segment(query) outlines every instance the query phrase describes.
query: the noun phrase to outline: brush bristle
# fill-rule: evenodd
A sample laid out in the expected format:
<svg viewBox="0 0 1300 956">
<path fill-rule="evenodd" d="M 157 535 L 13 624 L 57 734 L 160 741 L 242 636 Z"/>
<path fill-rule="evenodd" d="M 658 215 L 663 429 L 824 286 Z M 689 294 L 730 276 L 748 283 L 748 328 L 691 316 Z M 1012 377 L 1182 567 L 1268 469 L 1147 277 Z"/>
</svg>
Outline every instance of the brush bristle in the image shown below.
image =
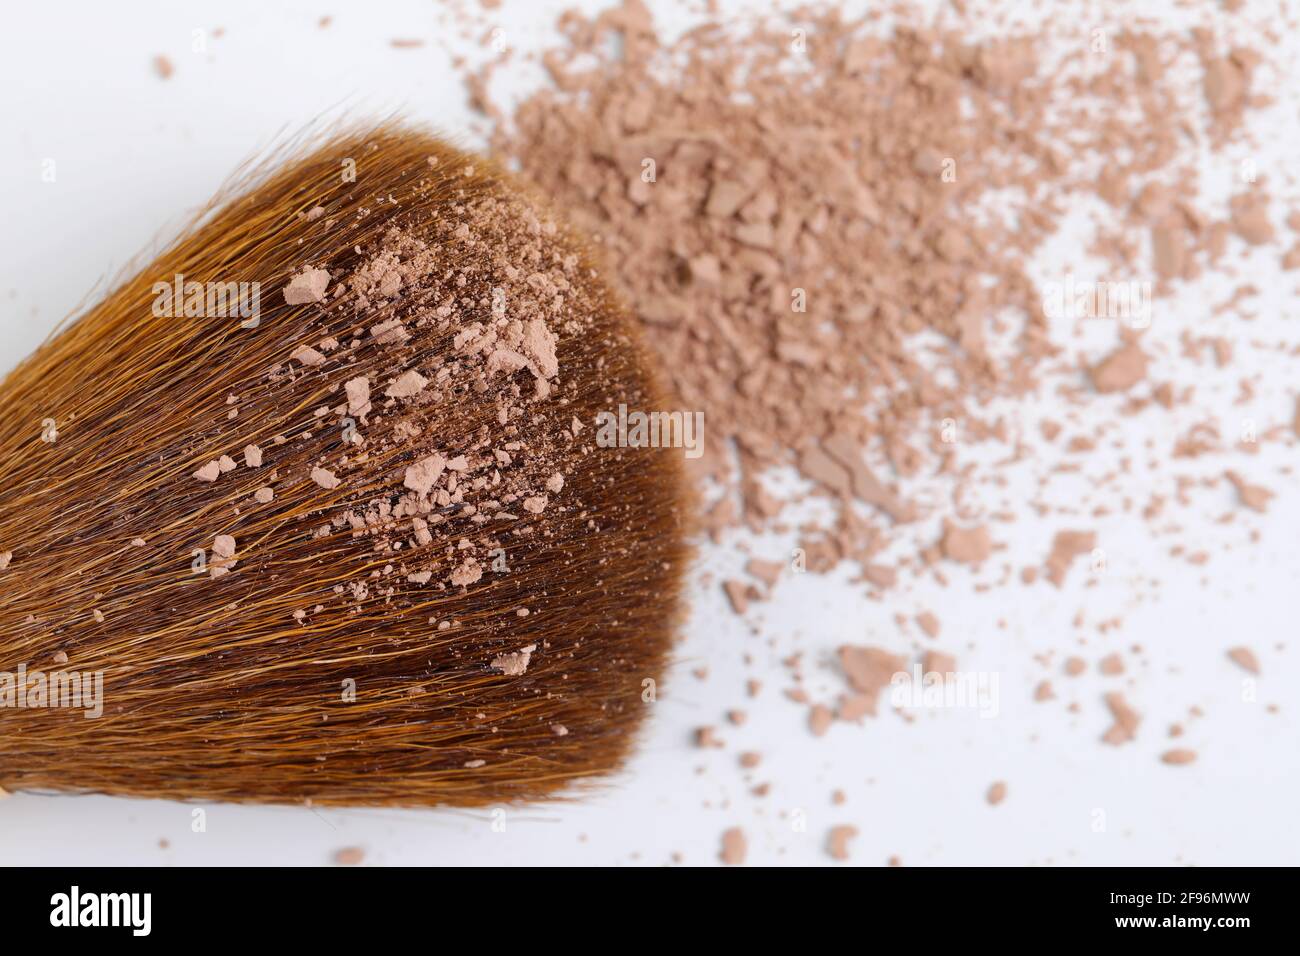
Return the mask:
<svg viewBox="0 0 1300 956">
<path fill-rule="evenodd" d="M 387 125 L 335 136 L 257 174 L 212 209 L 173 246 L 31 356 L 4 381 L 0 441 L 0 551 L 13 554 L 0 576 L 0 671 L 53 674 L 102 674 L 102 712 L 19 701 L 16 683 L 0 713 L 0 785 L 9 790 L 79 791 L 144 797 L 333 805 L 475 805 L 542 798 L 620 766 L 655 695 L 678 618 L 688 516 L 679 448 L 603 447 L 592 423 L 601 411 L 664 408 L 635 331 L 576 236 L 500 170 L 417 130 Z M 158 308 L 163 288 L 181 274 L 184 283 L 260 283 L 257 318 Z"/>
</svg>

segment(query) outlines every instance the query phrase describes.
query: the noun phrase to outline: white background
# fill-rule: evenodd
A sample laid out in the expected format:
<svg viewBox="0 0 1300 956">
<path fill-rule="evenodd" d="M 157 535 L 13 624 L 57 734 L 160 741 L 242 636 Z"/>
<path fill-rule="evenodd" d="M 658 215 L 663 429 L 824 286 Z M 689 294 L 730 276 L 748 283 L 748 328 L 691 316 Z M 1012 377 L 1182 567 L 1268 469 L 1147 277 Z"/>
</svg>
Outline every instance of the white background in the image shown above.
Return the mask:
<svg viewBox="0 0 1300 956">
<path fill-rule="evenodd" d="M 1118 513 L 1104 521 L 1084 516 L 1088 482 L 1052 484 L 1052 501 L 1080 500 L 1078 519 L 1027 520 L 993 529 L 1006 551 L 980 577 L 953 568 L 948 589 L 909 575 L 882 601 L 870 600 L 848 574 L 791 576 L 755 614 L 762 636 L 727 609 L 716 579 L 737 574 L 745 559 L 733 543 L 703 550 L 687 632 L 640 751 L 626 772 L 580 804 L 510 809 L 504 833 L 493 830 L 489 813 L 207 806 L 207 832 L 191 832 L 191 807 L 173 802 L 17 795 L 0 803 L 0 863 L 324 864 L 340 846 L 362 846 L 371 864 L 647 864 L 716 862 L 722 830 L 741 825 L 749 837 L 751 863 L 827 864 L 826 833 L 835 824 L 853 824 L 852 862 L 878 866 L 895 854 L 906 864 L 1296 864 L 1300 853 L 1293 817 L 1300 792 L 1297 651 L 1285 647 L 1296 629 L 1300 571 L 1300 496 L 1289 494 L 1275 466 L 1296 460 L 1294 443 L 1268 445 L 1257 457 L 1229 463 L 1282 493 L 1264 517 L 1243 513 L 1229 526 L 1215 520 L 1236 507 L 1229 487 L 1198 492 L 1178 537 L 1156 539 L 1145 524 Z M 555 4 L 517 1 L 463 29 L 438 3 L 272 3 L 31 3 L 9 8 L 0 44 L 0 370 L 7 370 L 134 257 L 151 252 L 249 156 L 318 117 L 403 112 L 471 145 L 479 141 L 449 54 L 481 58 L 480 38 L 495 24 L 522 51 L 550 38 Z M 834 648 L 849 641 L 906 650 L 918 645 L 893 618 L 932 609 L 945 624 L 937 647 L 957 654 L 961 669 L 998 673 L 1000 714 L 993 720 L 963 711 L 924 712 L 910 725 L 890 711 L 860 727 L 838 723 L 820 740 L 807 731 L 805 711 L 780 693 L 792 684 L 779 660 L 799 650 L 812 697 L 831 703 L 842 682 L 833 665 Z M 1243 347 L 1230 374 L 1205 369 L 1197 387 L 1230 436 L 1246 411 L 1232 405 L 1237 377 L 1258 373 L 1255 413 L 1265 425 L 1289 420 L 1296 367 Z M 1062 589 L 1009 585 L 977 594 L 973 584 L 1043 559 L 1055 528 L 1096 527 L 1109 561 L 1091 589 L 1083 560 Z M 1189 374 L 1176 360 L 1180 323 L 1238 336 L 1237 319 L 1208 313 L 1233 287 L 1210 280 L 1161 305 L 1147 339 L 1159 373 Z M 1241 269 L 1264 287 L 1250 339 L 1300 342 L 1295 281 L 1233 248 Z M 1290 195 L 1298 126 L 1293 83 L 1273 75 L 1271 92 L 1282 96 L 1257 154 L 1278 195 Z M 1110 722 L 1100 695 L 1120 689 L 1145 717 L 1136 742 L 1114 749 L 1098 742 Z M 1110 650 L 1124 650 L 1129 672 L 1121 679 L 1061 676 L 1062 655 L 1078 652 L 1092 664 Z M 1033 472 L 1006 468 L 1010 487 L 978 496 L 982 505 L 1026 512 Z M 1119 434 L 1171 443 L 1166 419 L 1116 420 L 1117 400 L 1095 410 Z M 1252 702 L 1224 651 L 1237 643 L 1254 647 L 1265 668 Z M 1168 558 L 1177 541 L 1213 554 L 1205 569 Z M 1169 768 L 1157 756 L 1175 744 L 1199 751 L 1193 766 Z M 725 750 L 693 749 L 692 729 L 717 725 Z M 1167 472 L 1133 478 L 1135 498 L 1166 490 Z M 1029 694 L 1042 677 L 1052 678 L 1061 700 L 1036 705 Z M 755 541 L 755 553 L 780 559 L 793 540 Z M 898 553 L 934 540 L 938 511 Z M 1006 803 L 990 808 L 983 794 L 994 779 L 1008 783 Z M 736 755 L 747 748 L 763 752 L 762 767 L 742 774 Z M 177 70 L 165 83 L 152 70 L 154 55 L 167 55 Z M 1048 389 L 1032 414 L 1066 415 Z M 1123 629 L 1104 638 L 1090 624 L 1122 616 Z M 734 706 L 749 712 L 744 728 L 728 727 L 722 714 Z M 507 81 L 524 90 L 541 75 L 523 69 Z M 748 677 L 764 680 L 758 701 L 743 696 Z M 394 38 L 424 39 L 421 50 L 395 50 Z M 1031 409 L 1007 411 L 1031 435 Z M 195 29 L 207 30 L 205 52 L 190 51 Z M 1177 743 L 1164 734 L 1174 720 L 1188 728 Z M 40 179 L 47 158 L 56 162 L 56 182 Z M 1091 626 L 1076 633 L 1070 621 L 1082 609 Z M 761 800 L 748 791 L 766 780 L 772 792 Z M 663 24 L 689 22 L 663 6 Z M 1061 249 L 1079 248 L 1067 227 Z M 1032 659 L 1053 650 L 1050 669 Z"/>
</svg>

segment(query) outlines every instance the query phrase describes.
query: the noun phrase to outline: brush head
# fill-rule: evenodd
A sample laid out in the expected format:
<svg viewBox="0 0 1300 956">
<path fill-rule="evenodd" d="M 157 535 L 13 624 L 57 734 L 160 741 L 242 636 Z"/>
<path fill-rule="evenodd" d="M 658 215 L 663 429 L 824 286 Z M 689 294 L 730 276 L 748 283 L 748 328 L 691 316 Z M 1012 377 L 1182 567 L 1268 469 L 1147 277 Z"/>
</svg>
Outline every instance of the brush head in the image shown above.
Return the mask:
<svg viewBox="0 0 1300 956">
<path fill-rule="evenodd" d="M 606 446 L 593 423 L 602 411 L 664 408 L 637 334 L 577 236 L 501 170 L 419 131 L 388 125 L 330 138 L 260 171 L 215 203 L 177 243 L 28 358 L 4 381 L 0 442 L 0 553 L 12 553 L 0 577 L 0 690 L 0 787 L 187 799 L 339 805 L 473 805 L 540 798 L 620 765 L 654 696 L 678 617 L 687 519 L 680 449 Z M 50 706 L 70 687 L 75 673 L 83 706 Z"/>
</svg>

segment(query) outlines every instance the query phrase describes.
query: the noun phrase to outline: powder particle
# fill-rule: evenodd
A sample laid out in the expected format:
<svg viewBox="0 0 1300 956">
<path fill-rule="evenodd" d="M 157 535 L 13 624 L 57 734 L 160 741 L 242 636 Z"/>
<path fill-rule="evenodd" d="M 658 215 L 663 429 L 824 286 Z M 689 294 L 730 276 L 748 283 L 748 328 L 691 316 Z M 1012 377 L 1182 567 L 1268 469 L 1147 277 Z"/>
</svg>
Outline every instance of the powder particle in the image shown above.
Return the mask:
<svg viewBox="0 0 1300 956">
<path fill-rule="evenodd" d="M 270 487 L 261 487 L 253 494 L 256 501 L 263 504 L 270 503 L 274 498 L 274 490 Z"/>
<path fill-rule="evenodd" d="M 310 476 L 311 480 L 320 487 L 327 490 L 331 490 L 339 486 L 340 482 L 333 472 L 323 468 L 317 467 L 313 467 Z"/>
<path fill-rule="evenodd" d="M 1002 781 L 997 781 L 990 785 L 986 794 L 986 800 L 992 806 L 997 806 L 1005 799 L 1007 792 L 1007 785 Z"/>
<path fill-rule="evenodd" d="M 1128 343 L 1114 352 L 1090 370 L 1090 375 L 1094 386 L 1099 393 L 1110 393 L 1128 390 L 1146 377 L 1147 367 L 1146 356 L 1136 344 Z"/>
<path fill-rule="evenodd" d="M 356 377 L 344 383 L 345 392 L 348 402 L 348 410 L 351 415 L 358 416 L 366 416 L 371 409 L 370 396 L 370 384 L 367 377 Z"/>
<path fill-rule="evenodd" d="M 1117 746 L 1134 739 L 1141 718 L 1127 703 L 1122 694 L 1114 692 L 1105 695 L 1105 702 L 1111 713 L 1114 723 L 1102 738 L 1105 743 Z"/>
<path fill-rule="evenodd" d="M 161 55 L 156 55 L 153 61 L 155 71 L 161 79 L 166 80 L 172 77 L 174 73 L 174 66 L 172 62 L 168 57 Z"/>
<path fill-rule="evenodd" d="M 263 462 L 263 454 L 261 450 L 258 446 L 249 444 L 243 450 L 244 459 L 246 466 L 255 468 L 261 466 Z"/>
<path fill-rule="evenodd" d="M 1230 660 L 1238 666 L 1252 674 L 1259 675 L 1260 669 L 1258 658 L 1250 648 L 1243 646 L 1239 646 L 1230 649 L 1227 654 Z"/>
<path fill-rule="evenodd" d="M 961 528 L 945 520 L 941 547 L 945 556 L 954 561 L 976 565 L 988 559 L 991 553 L 992 545 L 987 528 L 983 526 L 966 529 Z"/>
<path fill-rule="evenodd" d="M 290 355 L 290 359 L 296 361 L 304 366 L 313 367 L 323 365 L 326 361 L 326 357 L 321 353 L 312 347 L 303 345 L 296 348 Z"/>
<path fill-rule="evenodd" d="M 1184 765 L 1192 763 L 1196 758 L 1196 752 L 1188 749 L 1172 749 L 1165 752 L 1161 755 L 1162 762 L 1171 765 Z"/>
<path fill-rule="evenodd" d="M 209 462 L 193 473 L 193 477 L 198 480 L 205 482 L 215 482 L 221 473 L 220 465 L 218 461 L 214 460 Z"/>
<path fill-rule="evenodd" d="M 530 662 L 532 654 L 536 651 L 537 644 L 530 644 L 514 652 L 496 656 L 491 663 L 491 667 L 501 671 L 504 675 L 513 677 L 523 675 L 526 671 Z"/>
<path fill-rule="evenodd" d="M 739 865 L 744 863 L 747 853 L 747 841 L 741 828 L 735 827 L 725 830 L 722 836 L 722 846 L 720 854 L 720 858 L 723 863 L 729 865 Z"/>
<path fill-rule="evenodd" d="M 1077 557 L 1092 552 L 1096 547 L 1096 536 L 1094 532 L 1074 531 L 1060 531 L 1054 536 L 1051 552 L 1046 562 L 1048 579 L 1059 588 L 1063 584 L 1066 573 Z"/>
<path fill-rule="evenodd" d="M 419 494 L 427 494 L 433 487 L 445 469 L 447 463 L 441 454 L 436 454 L 426 457 L 406 469 L 404 479 L 404 486 Z"/>
<path fill-rule="evenodd" d="M 346 847 L 336 851 L 334 855 L 334 862 L 339 865 L 351 866 L 360 864 L 364 860 L 365 852 L 361 847 Z"/>
<path fill-rule="evenodd" d="M 812 707 L 809 714 L 809 728 L 815 736 L 823 736 L 834 721 L 832 711 L 824 705 L 819 704 Z"/>
<path fill-rule="evenodd" d="M 210 577 L 214 579 L 228 574 L 237 562 L 234 558 L 236 551 L 236 541 L 233 536 L 222 534 L 215 537 L 212 547 L 212 557 L 208 562 Z"/>
<path fill-rule="evenodd" d="M 482 576 L 482 570 L 478 562 L 472 559 L 468 559 L 453 570 L 450 576 L 450 581 L 453 586 L 467 586 L 477 582 Z"/>
<path fill-rule="evenodd" d="M 879 691 L 889 685 L 895 673 L 903 671 L 906 665 L 905 657 L 874 647 L 846 646 L 839 647 L 840 664 L 850 684 L 857 693 L 850 713 L 857 715 L 866 714 L 875 715 Z M 841 708 L 841 718 L 852 719 L 846 716 Z"/>
<path fill-rule="evenodd" d="M 858 835 L 858 829 L 851 825 L 838 825 L 831 828 L 828 835 L 827 846 L 827 851 L 833 859 L 842 861 L 849 859 L 849 842 Z"/>
<path fill-rule="evenodd" d="M 297 305 L 319 302 L 324 299 L 331 277 L 327 270 L 308 268 L 292 277 L 284 290 L 285 303 L 289 305 Z"/>
<path fill-rule="evenodd" d="M 1118 653 L 1112 653 L 1102 658 L 1099 663 L 1099 669 L 1102 674 L 1106 676 L 1116 676 L 1124 673 L 1124 665 L 1122 659 Z"/>
<path fill-rule="evenodd" d="M 1261 513 L 1266 511 L 1268 503 L 1273 496 L 1273 492 L 1261 486 L 1250 484 L 1239 474 L 1232 470 L 1228 470 L 1225 475 L 1235 488 L 1242 504 L 1251 509 Z"/>
<path fill-rule="evenodd" d="M 916 622 L 926 636 L 932 639 L 937 638 L 941 629 L 941 625 L 939 619 L 931 612 L 926 611 L 916 615 Z"/>
<path fill-rule="evenodd" d="M 386 391 L 387 397 L 402 399 L 411 397 L 422 391 L 428 384 L 427 379 L 414 370 L 408 370 L 391 382 Z"/>
<path fill-rule="evenodd" d="M 13 551 L 4 551 L 0 553 L 0 571 L 7 569 L 11 564 L 13 557 Z"/>
</svg>

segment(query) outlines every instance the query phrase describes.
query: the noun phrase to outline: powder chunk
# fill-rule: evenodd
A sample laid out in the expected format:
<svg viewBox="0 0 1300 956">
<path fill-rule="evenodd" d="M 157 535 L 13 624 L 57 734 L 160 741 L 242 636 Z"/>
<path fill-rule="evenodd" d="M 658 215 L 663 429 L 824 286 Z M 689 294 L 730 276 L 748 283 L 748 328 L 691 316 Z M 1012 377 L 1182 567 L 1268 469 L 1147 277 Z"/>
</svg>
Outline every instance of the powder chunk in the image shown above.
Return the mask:
<svg viewBox="0 0 1300 956">
<path fill-rule="evenodd" d="M 879 691 L 888 685 L 896 673 L 903 671 L 906 666 L 905 658 L 877 647 L 844 645 L 838 649 L 841 666 L 851 685 L 859 694 L 858 703 L 863 712 L 875 716 Z"/>
<path fill-rule="evenodd" d="M 466 586 L 477 582 L 482 576 L 482 570 L 479 564 L 472 559 L 468 559 L 456 568 L 450 575 L 450 581 L 455 586 Z"/>
<path fill-rule="evenodd" d="M 1092 552 L 1096 546 L 1096 536 L 1094 532 L 1074 531 L 1058 531 L 1054 537 L 1051 552 L 1047 560 L 1047 577 L 1057 588 L 1061 586 L 1068 570 L 1078 556 Z"/>
<path fill-rule="evenodd" d="M 1102 738 L 1104 742 L 1116 746 L 1134 739 L 1140 720 L 1139 715 L 1126 702 L 1122 694 L 1115 692 L 1105 695 L 1105 701 L 1114 719 L 1114 723 Z"/>
<path fill-rule="evenodd" d="M 729 865 L 740 865 L 744 863 L 747 853 L 747 842 L 742 828 L 734 827 L 726 830 L 722 835 L 722 846 L 720 854 L 720 858 L 723 863 Z"/>
<path fill-rule="evenodd" d="M 274 490 L 270 487 L 261 487 L 253 494 L 256 501 L 263 504 L 270 503 L 274 498 Z"/>
<path fill-rule="evenodd" d="M 945 520 L 941 547 L 945 556 L 952 560 L 970 564 L 978 564 L 988 559 L 992 550 L 992 544 L 988 530 L 985 526 L 963 529 Z"/>
<path fill-rule="evenodd" d="M 1257 512 L 1266 512 L 1268 503 L 1275 493 L 1268 489 L 1258 485 L 1249 484 L 1239 473 L 1229 470 L 1224 474 L 1234 486 L 1243 505 Z"/>
<path fill-rule="evenodd" d="M 208 482 L 215 482 L 221 473 L 220 465 L 218 461 L 214 460 L 209 462 L 193 473 L 193 477 L 199 481 Z"/>
<path fill-rule="evenodd" d="M 215 536 L 212 548 L 213 557 L 208 561 L 209 576 L 214 579 L 226 575 L 238 563 L 234 558 L 237 547 L 235 537 L 228 535 L 223 534 Z"/>
<path fill-rule="evenodd" d="M 327 490 L 331 490 L 335 488 L 341 483 L 332 471 L 318 467 L 313 467 L 310 476 L 312 481 L 322 488 Z"/>
<path fill-rule="evenodd" d="M 386 391 L 387 397 L 400 399 L 408 398 L 421 392 L 428 385 L 428 380 L 415 370 L 408 370 L 390 383 Z"/>
<path fill-rule="evenodd" d="M 1195 761 L 1197 755 L 1195 751 L 1184 749 L 1172 749 L 1165 752 L 1161 755 L 1162 762 L 1171 765 L 1186 765 Z"/>
<path fill-rule="evenodd" d="M 537 644 L 529 644 L 516 652 L 499 655 L 492 660 L 491 667 L 500 671 L 506 676 L 519 676 L 525 673 L 530 662 L 531 656 L 536 650 Z"/>
<path fill-rule="evenodd" d="M 358 416 L 366 416 L 371 409 L 369 379 L 361 375 L 347 381 L 344 386 L 348 402 L 348 410 L 351 415 Z"/>
<path fill-rule="evenodd" d="M 545 509 L 548 501 L 547 496 L 543 495 L 526 497 L 523 502 L 523 507 L 525 511 L 534 514 L 541 514 Z"/>
<path fill-rule="evenodd" d="M 420 460 L 406 469 L 403 483 L 405 487 L 420 494 L 427 494 L 434 486 L 446 467 L 446 462 L 442 455 L 436 453 Z"/>
<path fill-rule="evenodd" d="M 249 467 L 260 467 L 263 462 L 263 454 L 261 450 L 258 446 L 250 444 L 243 449 L 245 464 Z"/>
<path fill-rule="evenodd" d="M 847 860 L 849 856 L 849 842 L 858 835 L 858 829 L 851 825 L 838 825 L 831 828 L 828 836 L 827 847 L 828 854 L 835 860 Z"/>
<path fill-rule="evenodd" d="M 1001 781 L 995 781 L 989 788 L 986 794 L 986 800 L 990 805 L 995 806 L 1001 803 L 1005 799 L 1007 791 L 1007 785 Z"/>
<path fill-rule="evenodd" d="M 296 361 L 305 366 L 313 367 L 323 365 L 326 361 L 326 357 L 314 348 L 304 345 L 300 345 L 290 355 L 290 359 Z"/>
<path fill-rule="evenodd" d="M 824 705 L 818 704 L 812 707 L 809 714 L 809 727 L 813 734 L 819 737 L 824 735 L 833 722 L 833 715 L 830 709 Z"/>
<path fill-rule="evenodd" d="M 339 865 L 351 866 L 360 864 L 364 860 L 365 852 L 361 847 L 346 847 L 336 851 L 334 855 L 334 862 Z"/>
<path fill-rule="evenodd" d="M 285 304 L 294 305 L 313 303 L 323 300 L 331 277 L 327 270 L 309 268 L 292 277 L 284 290 Z"/>
<path fill-rule="evenodd" d="M 1258 675 L 1260 671 L 1259 660 L 1250 648 L 1243 646 L 1239 646 L 1230 649 L 1227 654 L 1230 660 L 1249 673 Z"/>
<path fill-rule="evenodd" d="M 1128 390 L 1146 377 L 1147 369 L 1147 357 L 1136 344 L 1128 343 L 1112 353 L 1089 371 L 1094 386 L 1099 393 L 1110 393 Z"/>
<path fill-rule="evenodd" d="M 557 494 L 564 488 L 564 477 L 558 472 L 554 472 L 547 480 L 545 485 L 548 491 L 553 494 Z"/>
<path fill-rule="evenodd" d="M 0 553 L 0 572 L 6 569 L 10 566 L 13 556 L 13 551 L 4 551 Z"/>
</svg>

